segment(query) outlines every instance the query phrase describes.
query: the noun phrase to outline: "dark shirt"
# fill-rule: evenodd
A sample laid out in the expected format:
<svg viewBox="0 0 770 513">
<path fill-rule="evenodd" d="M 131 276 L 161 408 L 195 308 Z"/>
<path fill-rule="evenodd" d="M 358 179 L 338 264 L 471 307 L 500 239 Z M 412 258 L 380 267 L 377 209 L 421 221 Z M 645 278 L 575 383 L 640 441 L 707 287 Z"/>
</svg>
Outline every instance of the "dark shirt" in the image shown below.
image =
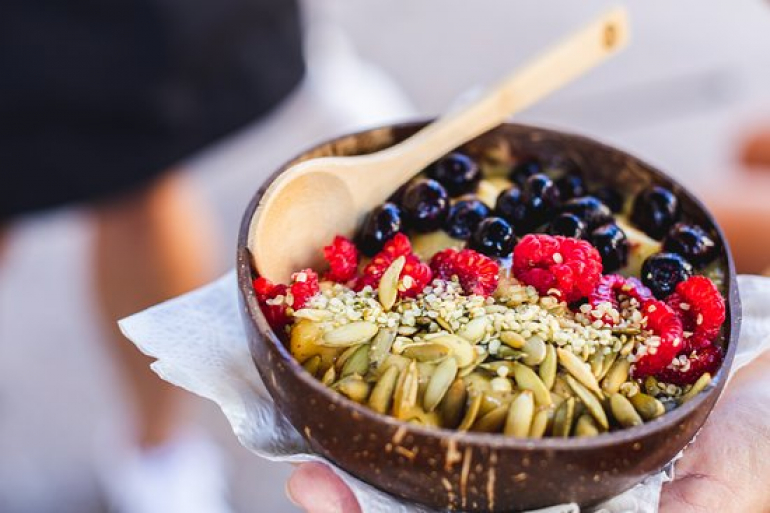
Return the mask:
<svg viewBox="0 0 770 513">
<path fill-rule="evenodd" d="M 67 202 L 92 200 L 137 187 L 197 149 L 265 114 L 290 92 L 304 74 L 298 5 L 292 0 L 5 0 L 0 5 L 0 220 L 25 211 L 58 205 Z"/>
</svg>

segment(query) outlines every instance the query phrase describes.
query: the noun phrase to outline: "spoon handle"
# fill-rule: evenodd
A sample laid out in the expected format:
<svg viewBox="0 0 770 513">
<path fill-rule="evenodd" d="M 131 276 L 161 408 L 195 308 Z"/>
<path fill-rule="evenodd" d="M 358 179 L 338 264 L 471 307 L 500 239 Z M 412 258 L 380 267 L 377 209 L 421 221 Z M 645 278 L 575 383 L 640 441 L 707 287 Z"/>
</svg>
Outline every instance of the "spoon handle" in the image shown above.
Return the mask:
<svg viewBox="0 0 770 513">
<path fill-rule="evenodd" d="M 402 170 L 397 183 L 405 181 L 429 164 L 455 148 L 504 122 L 509 116 L 530 106 L 554 91 L 562 87 L 604 61 L 624 47 L 628 40 L 627 14 L 624 8 L 618 7 L 606 12 L 581 30 L 577 31 L 518 70 L 505 78 L 477 101 L 454 113 L 449 113 L 403 142 L 378 153 L 383 158 L 390 157 L 392 168 Z"/>
</svg>

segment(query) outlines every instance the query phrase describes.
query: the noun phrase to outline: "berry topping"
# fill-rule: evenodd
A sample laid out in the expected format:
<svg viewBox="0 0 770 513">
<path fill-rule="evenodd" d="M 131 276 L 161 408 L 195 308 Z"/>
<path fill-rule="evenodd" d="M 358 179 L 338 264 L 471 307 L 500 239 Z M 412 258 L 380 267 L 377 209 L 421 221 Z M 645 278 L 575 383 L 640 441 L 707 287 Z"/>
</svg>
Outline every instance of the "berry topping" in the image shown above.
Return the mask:
<svg viewBox="0 0 770 513">
<path fill-rule="evenodd" d="M 718 369 L 723 358 L 723 351 L 717 346 L 709 346 L 693 352 L 686 356 L 680 356 L 672 360 L 671 364 L 656 376 L 660 382 L 669 383 L 682 386 L 695 383 L 703 374 L 707 373 L 714 375 Z"/>
<path fill-rule="evenodd" d="M 452 237 L 456 239 L 467 240 L 476 229 L 481 221 L 490 215 L 490 209 L 484 203 L 477 199 L 459 200 L 451 206 L 449 210 L 449 214 L 445 223 L 445 231 Z"/>
<path fill-rule="evenodd" d="M 419 232 L 428 232 L 440 228 L 446 219 L 449 207 L 449 199 L 446 189 L 437 181 L 430 179 L 419 179 L 412 182 L 404 192 L 401 202 L 402 209 L 409 227 Z"/>
<path fill-rule="evenodd" d="M 551 222 L 548 230 L 551 235 L 558 235 L 580 239 L 585 237 L 587 234 L 587 228 L 585 222 L 574 214 L 568 213 L 564 213 L 555 217 Z"/>
<path fill-rule="evenodd" d="M 726 318 L 726 309 L 724 299 L 712 281 L 705 276 L 694 276 L 678 284 L 674 293 L 667 299 L 667 303 L 674 309 L 682 320 L 687 350 L 706 347 L 715 341 Z"/>
<path fill-rule="evenodd" d="M 288 308 L 295 310 L 303 308 L 312 297 L 319 293 L 318 275 L 311 269 L 306 269 L 291 275 L 292 283 L 288 286 L 281 284 L 274 284 L 269 280 L 263 277 L 258 277 L 253 283 L 256 294 L 262 310 L 270 326 L 275 330 L 281 329 L 291 321 Z"/>
<path fill-rule="evenodd" d="M 649 300 L 643 305 L 642 312 L 646 319 L 646 328 L 653 333 L 637 348 L 635 361 L 632 372 L 635 378 L 645 377 L 651 375 L 656 375 L 668 366 L 672 360 L 683 349 L 683 333 L 682 322 L 674 311 L 665 302 L 657 300 Z"/>
<path fill-rule="evenodd" d="M 657 240 L 662 239 L 670 228 L 676 221 L 679 214 L 679 203 L 677 197 L 669 190 L 659 186 L 652 186 L 640 192 L 636 197 L 633 204 L 631 215 L 631 221 L 649 236 Z"/>
<path fill-rule="evenodd" d="M 603 267 L 605 272 L 614 272 L 620 269 L 626 265 L 628 260 L 629 244 L 625 232 L 615 224 L 607 224 L 594 229 L 589 236 L 591 242 L 597 249 L 602 259 Z"/>
<path fill-rule="evenodd" d="M 259 304 L 264 315 L 268 323 L 274 330 L 278 331 L 290 322 L 285 301 L 288 289 L 286 285 L 280 284 L 276 285 L 269 280 L 263 277 L 258 277 L 253 283 Z"/>
<path fill-rule="evenodd" d="M 361 252 L 368 256 L 372 256 L 381 250 L 385 242 L 393 238 L 396 234 L 400 232 L 403 226 L 401 212 L 398 206 L 393 203 L 387 202 L 374 208 L 368 215 L 359 229 L 356 237 L 356 241 Z"/>
<path fill-rule="evenodd" d="M 346 238 L 338 235 L 334 239 L 332 243 L 323 249 L 324 256 L 329 265 L 329 271 L 325 274 L 325 279 L 337 282 L 343 283 L 355 278 L 357 270 L 359 257 L 358 251 L 353 242 Z"/>
<path fill-rule="evenodd" d="M 660 299 L 664 299 L 673 293 L 678 284 L 686 280 L 692 276 L 693 272 L 692 266 L 683 258 L 679 255 L 674 253 L 656 253 L 647 258 L 642 265 L 641 274 L 642 282 L 651 289 L 656 298 Z"/>
<path fill-rule="evenodd" d="M 450 196 L 457 196 L 475 191 L 481 179 L 481 170 L 474 160 L 464 154 L 455 152 L 447 155 L 437 161 L 427 169 L 427 175 L 442 184 L 448 192 Z"/>
<path fill-rule="evenodd" d="M 624 201 L 623 195 L 614 188 L 607 186 L 596 188 L 591 194 L 598 199 L 608 207 L 614 213 L 619 213 L 623 209 Z"/>
<path fill-rule="evenodd" d="M 585 196 L 587 192 L 584 181 L 580 176 L 572 174 L 568 174 L 556 180 L 555 183 L 560 193 L 561 199 L 563 202 L 574 198 Z"/>
<path fill-rule="evenodd" d="M 559 190 L 551 179 L 547 176 L 543 174 L 536 174 L 529 177 L 526 182 L 523 189 L 523 199 L 527 209 L 527 214 L 525 230 L 534 229 L 544 224 L 551 219 L 560 203 L 560 194 Z"/>
<path fill-rule="evenodd" d="M 510 224 L 502 218 L 496 217 L 488 217 L 481 222 L 473 233 L 468 243 L 469 248 L 485 255 L 496 257 L 507 257 L 513 249 L 516 239 L 514 231 Z"/>
<path fill-rule="evenodd" d="M 495 208 L 495 214 L 504 219 L 516 229 L 520 233 L 527 233 L 526 226 L 528 226 L 527 220 L 528 210 L 525 204 L 522 191 L 516 186 L 512 186 L 499 194 L 496 201 Z"/>
<path fill-rule="evenodd" d="M 379 286 L 380 279 L 394 260 L 403 255 L 406 261 L 400 274 L 399 291 L 399 297 L 413 297 L 420 293 L 432 280 L 432 272 L 429 266 L 421 261 L 412 251 L 411 243 L 406 235 L 400 233 L 385 244 L 383 248 L 364 268 L 354 287 L 359 290 L 368 285 L 375 289 Z"/>
<path fill-rule="evenodd" d="M 643 305 L 648 300 L 652 299 L 652 292 L 638 280 L 634 278 L 628 278 L 615 274 L 603 275 L 598 284 L 589 297 L 589 304 L 594 308 L 603 303 L 610 303 L 615 309 L 620 310 L 622 301 L 627 298 L 636 300 L 639 305 Z M 617 323 L 611 316 L 606 315 L 602 320 L 607 324 L 613 325 Z"/>
<path fill-rule="evenodd" d="M 509 179 L 520 187 L 524 185 L 528 178 L 536 174 L 542 173 L 543 171 L 541 164 L 535 159 L 527 159 L 521 161 L 514 165 L 509 175 Z"/>
<path fill-rule="evenodd" d="M 485 296 L 490 296 L 497 288 L 499 277 L 499 266 L 496 261 L 484 255 L 469 249 L 459 251 L 452 249 L 447 249 L 436 254 L 431 260 L 430 266 L 434 273 L 435 277 L 450 281 L 454 275 L 456 276 L 465 293 Z"/>
<path fill-rule="evenodd" d="M 516 278 L 526 284 L 535 287 L 541 295 L 557 293 L 560 299 L 567 302 L 572 302 L 588 296 L 595 288 L 600 278 L 602 269 L 601 258 L 597 250 L 586 241 L 566 237 L 537 234 L 529 234 L 522 238 L 514 249 L 513 262 L 513 270 Z"/>
<path fill-rule="evenodd" d="M 587 225 L 590 230 L 605 224 L 611 223 L 614 221 L 611 210 L 599 200 L 592 196 L 579 197 L 568 201 L 563 204 L 560 209 L 561 212 L 571 213 L 582 219 Z"/>
<path fill-rule="evenodd" d="M 682 223 L 677 223 L 670 229 L 663 242 L 663 247 L 664 251 L 676 253 L 681 255 L 695 266 L 701 267 L 709 263 L 716 257 L 717 251 L 716 245 L 712 238 L 708 235 L 704 229 L 699 226 Z"/>
</svg>

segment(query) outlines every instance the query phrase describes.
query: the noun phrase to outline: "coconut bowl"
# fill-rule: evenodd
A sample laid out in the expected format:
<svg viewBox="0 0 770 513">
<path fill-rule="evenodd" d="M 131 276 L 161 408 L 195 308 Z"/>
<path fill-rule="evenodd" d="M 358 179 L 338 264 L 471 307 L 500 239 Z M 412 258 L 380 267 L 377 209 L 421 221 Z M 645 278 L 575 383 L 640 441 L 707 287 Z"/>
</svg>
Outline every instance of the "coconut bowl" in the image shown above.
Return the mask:
<svg viewBox="0 0 770 513">
<path fill-rule="evenodd" d="M 487 165 L 503 165 L 516 156 L 554 157 L 564 155 L 580 165 L 588 182 L 603 182 L 631 195 L 651 183 L 671 188 L 681 201 L 684 215 L 716 235 L 720 249 L 728 316 L 722 334 L 727 353 L 721 368 L 705 391 L 680 407 L 644 425 L 587 438 L 547 438 L 535 440 L 417 426 L 375 412 L 322 385 L 296 362 L 282 340 L 271 330 L 258 305 L 251 283 L 257 274 L 246 242 L 252 217 L 268 185 L 289 166 L 301 160 L 324 156 L 356 155 L 374 152 L 403 140 L 426 124 L 419 122 L 364 131 L 322 142 L 281 167 L 255 194 L 243 217 L 237 248 L 237 270 L 242 314 L 254 362 L 276 405 L 308 443 L 312 449 L 356 477 L 395 496 L 441 510 L 484 511 L 517 511 L 571 502 L 589 507 L 627 490 L 661 469 L 690 442 L 707 418 L 724 387 L 736 350 L 741 313 L 734 267 L 725 238 L 711 215 L 690 192 L 658 169 L 622 151 L 579 135 L 515 124 L 505 124 L 468 143 L 464 150 L 486 160 Z"/>
</svg>

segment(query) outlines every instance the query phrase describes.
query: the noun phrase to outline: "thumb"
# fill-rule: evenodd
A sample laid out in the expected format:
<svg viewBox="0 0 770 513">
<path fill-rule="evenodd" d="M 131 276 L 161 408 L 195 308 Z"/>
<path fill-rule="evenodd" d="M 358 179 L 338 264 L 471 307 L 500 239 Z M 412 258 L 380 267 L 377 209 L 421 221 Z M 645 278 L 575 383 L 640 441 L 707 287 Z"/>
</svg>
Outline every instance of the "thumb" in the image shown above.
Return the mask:
<svg viewBox="0 0 770 513">
<path fill-rule="evenodd" d="M 337 475 L 326 465 L 314 462 L 300 464 L 290 478 L 287 484 L 287 494 L 292 502 L 303 509 L 308 513 L 362 513 L 353 493 Z"/>
</svg>

